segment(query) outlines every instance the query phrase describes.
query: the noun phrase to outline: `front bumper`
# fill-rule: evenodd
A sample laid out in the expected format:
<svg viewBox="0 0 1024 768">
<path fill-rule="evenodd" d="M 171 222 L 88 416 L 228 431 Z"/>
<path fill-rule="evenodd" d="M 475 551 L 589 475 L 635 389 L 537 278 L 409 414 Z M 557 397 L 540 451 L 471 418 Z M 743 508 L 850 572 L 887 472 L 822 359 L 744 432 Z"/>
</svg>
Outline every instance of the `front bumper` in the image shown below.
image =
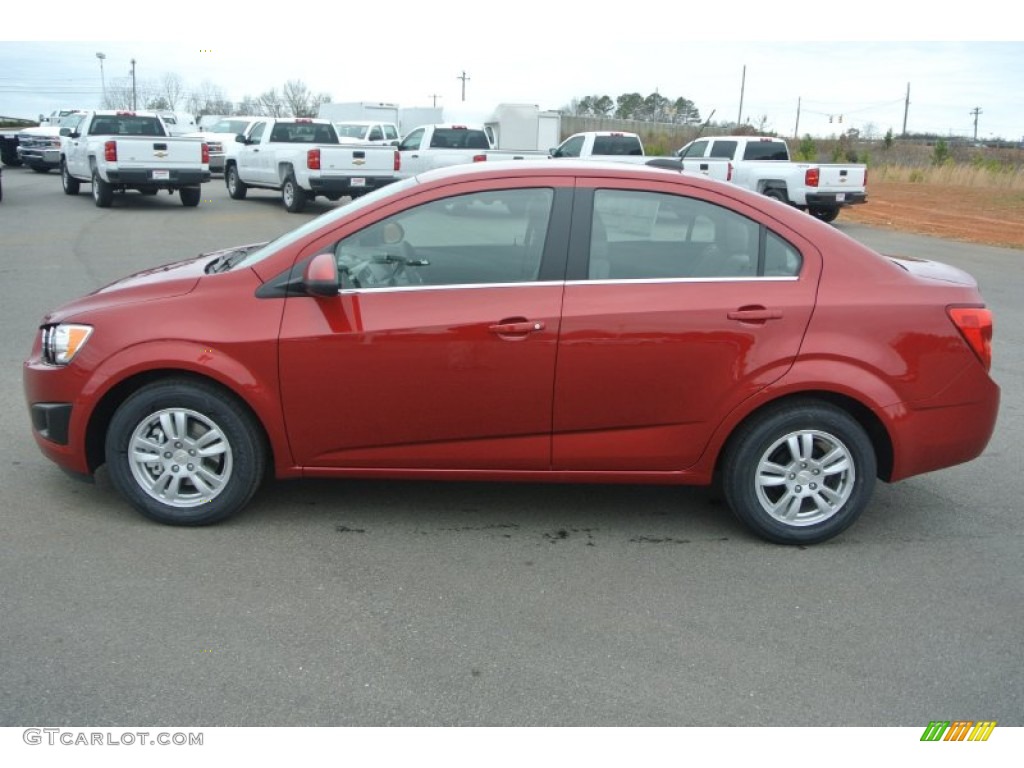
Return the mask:
<svg viewBox="0 0 1024 768">
<path fill-rule="evenodd" d="M 18 158 L 23 162 L 32 165 L 45 165 L 54 168 L 60 167 L 60 148 L 55 148 L 51 149 L 21 146 L 20 143 L 16 150 Z"/>
</svg>

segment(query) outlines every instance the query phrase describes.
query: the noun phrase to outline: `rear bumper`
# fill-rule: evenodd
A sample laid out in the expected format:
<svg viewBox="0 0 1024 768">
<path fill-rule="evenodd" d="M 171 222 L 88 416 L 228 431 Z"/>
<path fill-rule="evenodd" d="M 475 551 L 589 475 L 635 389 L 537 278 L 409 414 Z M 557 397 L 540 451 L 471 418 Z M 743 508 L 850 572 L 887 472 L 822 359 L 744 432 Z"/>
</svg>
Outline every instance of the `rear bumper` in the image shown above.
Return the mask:
<svg viewBox="0 0 1024 768">
<path fill-rule="evenodd" d="M 195 186 L 208 181 L 210 177 L 210 171 L 178 170 L 170 170 L 167 179 L 155 179 L 153 169 L 123 170 L 107 171 L 107 179 L 109 183 L 131 186 L 137 186 L 163 188 L 176 188 L 186 186 Z"/>
<path fill-rule="evenodd" d="M 309 182 L 311 190 L 314 194 L 319 195 L 337 193 L 345 195 L 353 193 L 360 194 L 385 186 L 398 180 L 396 176 L 375 177 L 371 176 L 351 176 L 353 177 L 330 178 L 311 178 Z"/>
<path fill-rule="evenodd" d="M 894 453 L 893 471 L 889 479 L 893 481 L 966 462 L 980 456 L 988 444 L 995 429 L 1001 393 L 998 386 L 979 365 L 970 365 L 937 396 L 921 402 L 896 404 L 885 409 L 886 420 L 891 424 Z"/>
<path fill-rule="evenodd" d="M 809 206 L 816 206 L 829 207 L 862 204 L 867 202 L 867 196 L 866 192 L 830 192 L 828 193 L 808 193 L 806 196 L 806 204 Z"/>
</svg>

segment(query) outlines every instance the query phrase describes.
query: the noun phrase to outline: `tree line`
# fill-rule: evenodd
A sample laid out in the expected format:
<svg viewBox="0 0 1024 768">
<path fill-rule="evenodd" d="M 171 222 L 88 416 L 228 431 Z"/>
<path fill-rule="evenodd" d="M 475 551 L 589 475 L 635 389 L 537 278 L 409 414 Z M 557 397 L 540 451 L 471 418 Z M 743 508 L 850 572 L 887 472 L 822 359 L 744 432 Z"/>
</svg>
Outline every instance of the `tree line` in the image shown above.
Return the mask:
<svg viewBox="0 0 1024 768">
<path fill-rule="evenodd" d="M 133 85 L 131 78 L 117 79 L 106 86 L 102 104 L 103 108 L 129 110 L 134 108 L 167 111 L 182 111 L 198 117 L 205 115 L 263 115 L 277 117 L 316 117 L 320 104 L 331 101 L 328 93 L 313 93 L 302 80 L 287 80 L 280 89 L 274 87 L 256 96 L 246 95 L 238 102 L 230 101 L 220 87 L 209 81 L 205 81 L 195 88 L 188 88 L 180 76 L 174 73 L 166 73 L 158 80 L 139 81 Z"/>
<path fill-rule="evenodd" d="M 645 97 L 638 92 L 620 94 L 614 101 L 609 95 L 591 95 L 572 99 L 569 104 L 561 110 L 564 114 L 581 117 L 600 117 L 642 121 L 688 124 L 701 123 L 700 111 L 692 101 L 683 97 L 672 99 L 655 92 Z"/>
</svg>

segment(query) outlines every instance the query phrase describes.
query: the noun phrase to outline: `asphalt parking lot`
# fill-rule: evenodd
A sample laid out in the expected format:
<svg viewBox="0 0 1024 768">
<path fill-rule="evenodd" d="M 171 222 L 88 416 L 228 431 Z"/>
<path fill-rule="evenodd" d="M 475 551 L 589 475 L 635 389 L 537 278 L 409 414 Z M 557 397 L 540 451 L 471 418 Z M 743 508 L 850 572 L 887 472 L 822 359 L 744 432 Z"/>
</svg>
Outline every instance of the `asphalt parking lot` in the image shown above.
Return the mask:
<svg viewBox="0 0 1024 768">
<path fill-rule="evenodd" d="M 1003 389 L 1000 423 L 985 455 L 970 464 L 877 488 L 872 505 L 852 529 L 825 544 L 804 548 L 772 546 L 752 537 L 709 490 L 684 488 L 293 481 L 267 485 L 241 515 L 213 528 L 175 529 L 145 521 L 116 495 L 102 471 L 95 486 L 71 480 L 41 455 L 32 438 L 21 383 L 21 366 L 45 311 L 125 274 L 216 248 L 268 239 L 336 206 L 320 199 L 303 214 L 287 214 L 275 192 L 251 191 L 247 201 L 229 200 L 219 176 L 206 185 L 199 208 L 183 208 L 177 197 L 128 195 L 109 209 L 95 209 L 86 184 L 77 198 L 63 195 L 58 175 L 6 167 L 0 209 L 0 267 L 4 288 L 0 352 L 0 726 L 86 724 L 94 726 L 465 725 L 537 726 L 666 725 L 926 725 L 936 719 L 997 720 L 1000 725 L 1024 725 L 1024 526 L 1020 448 L 1024 431 L 1024 252 L 892 234 L 837 222 L 840 228 L 880 250 L 947 261 L 973 273 L 995 313 L 994 376 Z"/>
</svg>

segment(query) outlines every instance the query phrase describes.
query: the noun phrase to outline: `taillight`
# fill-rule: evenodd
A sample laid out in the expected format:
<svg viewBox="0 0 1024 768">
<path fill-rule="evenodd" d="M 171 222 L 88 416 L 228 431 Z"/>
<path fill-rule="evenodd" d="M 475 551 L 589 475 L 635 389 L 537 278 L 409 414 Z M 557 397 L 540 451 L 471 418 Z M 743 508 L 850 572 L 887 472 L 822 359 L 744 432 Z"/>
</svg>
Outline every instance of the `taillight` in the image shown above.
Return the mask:
<svg viewBox="0 0 1024 768">
<path fill-rule="evenodd" d="M 202 164 L 208 165 L 210 161 L 210 149 L 208 144 L 204 143 L 202 145 L 202 156 L 201 160 Z"/>
<path fill-rule="evenodd" d="M 319 149 L 311 149 L 307 151 L 307 168 L 311 170 L 320 170 L 321 166 L 321 153 Z"/>
<path fill-rule="evenodd" d="M 864 174 L 864 186 L 867 186 L 868 178 L 868 171 L 867 167 L 865 167 Z"/>
<path fill-rule="evenodd" d="M 820 169 L 816 168 L 809 168 L 805 174 L 805 185 L 811 187 L 818 187 L 820 179 Z"/>
<path fill-rule="evenodd" d="M 974 307 L 948 307 L 947 312 L 952 321 L 987 371 L 991 368 L 992 355 L 991 344 L 993 329 L 992 313 L 989 309 Z"/>
<path fill-rule="evenodd" d="M 473 156 L 472 161 L 474 163 L 486 161 L 488 157 L 484 154 L 478 154 Z"/>
<path fill-rule="evenodd" d="M 393 168 L 395 172 L 401 171 L 401 158 L 399 150 L 395 150 L 394 155 Z"/>
<path fill-rule="evenodd" d="M 104 147 L 104 157 L 106 162 L 117 162 L 117 146 L 116 141 L 110 140 L 105 142 Z"/>
</svg>

